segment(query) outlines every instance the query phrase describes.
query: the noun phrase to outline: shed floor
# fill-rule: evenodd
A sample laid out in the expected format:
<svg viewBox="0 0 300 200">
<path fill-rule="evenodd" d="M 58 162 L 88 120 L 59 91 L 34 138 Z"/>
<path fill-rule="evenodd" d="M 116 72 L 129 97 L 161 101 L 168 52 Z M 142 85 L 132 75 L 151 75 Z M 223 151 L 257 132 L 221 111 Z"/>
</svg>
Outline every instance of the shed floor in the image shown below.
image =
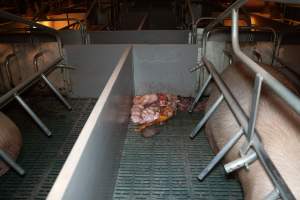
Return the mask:
<svg viewBox="0 0 300 200">
<path fill-rule="evenodd" d="M 10 117 L 17 125 L 22 132 L 23 140 L 23 146 L 19 157 L 17 161 L 26 171 L 26 175 L 21 177 L 11 170 L 6 174 L 0 178 L 0 199 L 45 199 L 66 159 L 93 107 L 97 99 L 68 99 L 74 110 L 69 111 L 60 103 L 58 99 L 50 97 L 38 97 L 33 99 L 24 99 L 28 104 L 36 113 L 52 132 L 52 136 L 48 138 L 37 126 L 31 119 L 27 113 L 18 105 L 14 101 L 10 104 L 2 111 Z"/>
<path fill-rule="evenodd" d="M 208 142 L 202 131 L 193 141 L 188 136 L 202 115 L 199 113 L 191 114 L 183 112 L 179 113 L 165 125 L 159 127 L 161 133 L 151 138 L 144 138 L 135 132 L 133 125 L 129 124 L 129 128 L 125 142 L 123 152 L 115 188 L 113 199 L 117 200 L 154 199 L 168 200 L 187 199 L 231 199 L 243 199 L 243 195 L 241 187 L 238 181 L 226 178 L 225 172 L 220 164 L 203 182 L 199 182 L 196 177 L 199 173 L 213 157 L 213 154 L 209 147 Z"/>
</svg>

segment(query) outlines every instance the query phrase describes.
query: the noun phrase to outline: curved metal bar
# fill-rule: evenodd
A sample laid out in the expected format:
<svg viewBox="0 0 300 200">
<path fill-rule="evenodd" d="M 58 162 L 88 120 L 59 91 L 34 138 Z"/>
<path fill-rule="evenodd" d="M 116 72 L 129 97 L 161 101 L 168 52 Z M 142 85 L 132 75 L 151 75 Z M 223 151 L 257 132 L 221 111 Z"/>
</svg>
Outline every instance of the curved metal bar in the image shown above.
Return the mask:
<svg viewBox="0 0 300 200">
<path fill-rule="evenodd" d="M 11 68 L 10 67 L 10 60 L 14 57 L 16 57 L 16 54 L 14 53 L 12 53 L 6 56 L 4 64 L 6 75 L 7 76 L 10 87 L 14 87 L 15 85 L 13 81 Z"/>
<path fill-rule="evenodd" d="M 43 56 L 44 52 L 40 52 L 36 54 L 33 59 L 33 63 L 35 70 L 35 72 L 38 72 L 39 71 L 38 62 L 38 58 L 42 56 Z"/>
<path fill-rule="evenodd" d="M 273 64 L 274 56 L 276 55 L 277 45 L 278 37 L 277 33 L 275 29 L 271 27 L 267 27 L 249 26 L 244 26 L 240 28 L 246 30 L 250 29 L 251 32 L 251 29 L 266 31 L 269 31 L 273 33 L 273 43 L 272 56 L 272 60 L 271 65 Z M 203 33 L 202 42 L 202 56 L 206 56 L 206 48 L 208 39 L 213 32 L 215 32 L 225 30 L 231 30 L 231 27 L 217 27 L 205 33 Z"/>
<path fill-rule="evenodd" d="M 297 113 L 300 114 L 300 98 L 292 92 L 280 82 L 271 75 L 257 64 L 241 51 L 239 44 L 239 38 L 238 33 L 239 29 L 238 24 L 238 12 L 235 8 L 232 12 L 232 18 L 233 22 L 232 27 L 232 42 L 233 50 L 236 55 L 242 62 L 256 73 L 260 73 L 263 78 L 265 83 L 276 93 Z"/>
<path fill-rule="evenodd" d="M 213 17 L 200 17 L 202 18 L 198 18 L 195 22 L 194 24 L 197 26 L 201 21 L 208 20 L 214 20 L 217 18 Z"/>
<path fill-rule="evenodd" d="M 87 34 L 85 26 L 82 22 L 84 20 L 80 20 L 75 18 L 56 18 L 54 19 L 48 19 L 42 20 L 38 20 L 39 22 L 46 21 L 74 21 L 76 22 L 72 24 L 62 28 L 60 29 L 65 29 L 66 27 L 70 27 L 70 26 L 75 24 L 79 24 L 79 29 L 81 34 L 82 44 L 87 44 L 88 42 L 87 38 Z"/>
<path fill-rule="evenodd" d="M 9 101 L 13 99 L 15 94 L 19 94 L 21 93 L 31 86 L 37 82 L 41 79 L 41 74 L 47 74 L 53 71 L 56 67 L 63 59 L 60 57 L 55 60 L 49 65 L 44 69 L 43 69 L 38 73 L 33 74 L 33 75 L 15 87 L 11 90 L 0 97 L 0 108 L 1 108 L 6 105 Z"/>
</svg>

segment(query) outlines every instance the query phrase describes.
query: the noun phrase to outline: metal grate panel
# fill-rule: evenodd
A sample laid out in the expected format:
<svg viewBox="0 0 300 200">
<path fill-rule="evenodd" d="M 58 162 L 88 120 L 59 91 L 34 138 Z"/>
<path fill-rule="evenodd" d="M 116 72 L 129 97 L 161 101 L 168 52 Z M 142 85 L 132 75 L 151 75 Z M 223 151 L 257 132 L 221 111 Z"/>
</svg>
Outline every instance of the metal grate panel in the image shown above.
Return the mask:
<svg viewBox="0 0 300 200">
<path fill-rule="evenodd" d="M 82 128 L 96 102 L 96 99 L 68 99 L 74 109 L 70 112 L 60 103 L 58 99 L 46 97 L 40 97 L 32 99 L 26 99 L 26 101 L 53 133 L 53 137 L 47 138 L 26 113 L 22 109 L 19 105 L 13 103 L 2 111 L 6 114 L 15 122 L 22 132 L 23 138 L 23 147 L 20 155 L 17 161 L 27 172 L 25 177 L 20 177 L 15 172 L 10 171 L 0 178 L 0 199 L 45 199 L 66 159 Z"/>
<path fill-rule="evenodd" d="M 239 183 L 233 179 L 227 179 L 222 167 L 218 166 L 216 170 L 201 183 L 196 178 L 198 174 L 212 158 L 213 154 L 203 133 L 200 133 L 197 138 L 193 141 L 189 139 L 189 134 L 196 124 L 202 115 L 198 113 L 192 114 L 182 112 L 179 113 L 165 125 L 159 127 L 161 133 L 151 138 L 145 139 L 133 131 L 134 127 L 130 123 L 126 138 L 113 198 L 117 200 L 153 199 L 157 200 L 170 199 L 170 200 L 185 199 L 243 199 L 242 190 Z"/>
</svg>

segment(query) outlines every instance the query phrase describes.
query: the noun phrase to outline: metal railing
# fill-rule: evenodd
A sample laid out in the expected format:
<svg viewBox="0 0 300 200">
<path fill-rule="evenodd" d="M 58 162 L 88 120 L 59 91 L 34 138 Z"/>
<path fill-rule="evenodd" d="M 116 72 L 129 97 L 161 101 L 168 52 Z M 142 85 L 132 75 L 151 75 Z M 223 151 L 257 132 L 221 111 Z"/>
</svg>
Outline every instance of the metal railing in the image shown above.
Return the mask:
<svg viewBox="0 0 300 200">
<path fill-rule="evenodd" d="M 20 94 L 29 88 L 37 83 L 42 79 L 46 84 L 62 102 L 68 109 L 73 109 L 70 105 L 66 100 L 47 78 L 47 75 L 57 68 L 62 61 L 63 57 L 62 46 L 61 41 L 57 34 L 55 30 L 23 18 L 0 10 L 0 17 L 5 19 L 21 23 L 44 30 L 54 35 L 57 41 L 59 57 L 50 64 L 43 69 L 40 69 L 38 65 L 38 59 L 43 56 L 43 52 L 38 52 L 33 58 L 33 62 L 35 70 L 34 74 L 19 84 L 15 86 L 12 80 L 12 73 L 10 67 L 9 62 L 12 57 L 17 56 L 14 54 L 9 54 L 6 59 L 4 65 L 6 69 L 6 74 L 8 77 L 10 87 L 14 87 L 6 93 L 0 97 L 0 108 L 2 108 L 10 102 L 15 99 L 24 109 L 31 117 L 43 131 L 47 136 L 51 136 L 52 134 L 50 130 L 47 127 L 34 112 L 20 96 Z M 0 159 L 2 160 L 16 171 L 19 175 L 24 175 L 25 173 L 24 169 L 15 162 L 7 153 L 0 149 Z"/>
<path fill-rule="evenodd" d="M 251 109 L 249 119 L 241 106 L 235 98 L 232 93 L 211 62 L 207 59 L 205 54 L 203 53 L 202 62 L 209 74 L 208 78 L 197 95 L 197 97 L 189 109 L 192 113 L 192 111 L 211 80 L 215 80 L 214 81 L 221 94 L 212 106 L 211 106 L 192 132 L 190 136 L 193 139 L 224 99 L 242 128 L 231 138 L 211 161 L 203 171 L 199 174 L 198 179 L 203 180 L 210 172 L 222 159 L 244 134 L 247 143 L 241 148 L 241 158 L 240 158 L 225 165 L 225 169 L 228 173 L 236 170 L 242 167 L 246 167 L 256 160 L 258 159 L 269 177 L 274 186 L 274 190 L 270 194 L 265 197 L 268 199 L 276 199 L 280 198 L 285 199 L 296 199 L 275 166 L 273 162 L 265 150 L 261 141 L 259 138 L 259 132 L 255 129 L 258 106 L 260 98 L 262 84 L 265 83 L 267 85 L 280 97 L 298 114 L 300 114 L 300 99 L 286 87 L 242 52 L 239 45 L 239 40 L 238 9 L 248 0 L 237 0 L 222 13 L 204 29 L 204 36 L 226 17 L 232 15 L 231 39 L 232 41 L 233 51 L 237 57 L 241 61 L 256 74 L 255 82 L 253 92 Z"/>
<path fill-rule="evenodd" d="M 60 21 L 75 21 L 74 23 L 70 24 L 69 24 L 66 26 L 61 28 L 61 30 L 70 28 L 71 27 L 77 25 L 79 25 L 79 32 L 80 30 L 82 44 L 88 44 L 89 40 L 88 42 L 88 36 L 87 32 L 86 27 L 83 22 L 85 20 L 81 20 L 74 18 L 55 18 L 53 19 L 48 19 L 42 20 L 38 20 L 38 22 L 42 22 L 53 21 L 51 22 Z"/>
</svg>

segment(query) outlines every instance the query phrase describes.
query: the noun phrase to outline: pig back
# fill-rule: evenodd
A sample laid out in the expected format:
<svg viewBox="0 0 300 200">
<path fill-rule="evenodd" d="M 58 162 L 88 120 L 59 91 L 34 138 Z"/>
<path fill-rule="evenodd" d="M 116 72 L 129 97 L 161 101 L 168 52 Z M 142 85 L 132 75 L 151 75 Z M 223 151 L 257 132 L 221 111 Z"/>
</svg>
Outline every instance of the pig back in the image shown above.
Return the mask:
<svg viewBox="0 0 300 200">
<path fill-rule="evenodd" d="M 20 132 L 17 126 L 5 115 L 1 112 L 0 113 L 0 149 L 7 153 L 9 155 L 15 160 L 18 156 L 22 145 L 22 137 Z M 2 161 L 0 159 L 0 176 L 4 174 L 8 171 L 9 167 Z"/>
<path fill-rule="evenodd" d="M 300 177 L 296 178 L 300 168 L 300 161 L 299 157 L 300 153 L 300 117 L 290 108 L 273 92 L 265 85 L 263 85 L 257 118 L 256 127 L 260 135 L 264 147 L 282 176 L 296 197 L 300 199 Z M 216 154 L 240 128 L 237 122 L 224 100 L 217 110 L 211 117 L 206 125 L 206 134 L 213 150 Z M 222 77 L 227 85 L 246 113 L 249 117 L 255 75 L 240 63 L 229 66 L 223 73 Z M 263 199 L 267 194 L 273 190 L 273 186 L 258 160 L 252 163 L 249 170 L 242 169 L 238 171 L 238 176 L 244 190 L 245 199 Z M 291 90 L 297 94 L 297 91 L 287 78 L 277 72 L 271 67 L 264 65 L 263 67 L 273 75 L 277 79 L 287 86 Z M 229 162 L 239 157 L 239 150 L 245 141 L 244 136 L 240 140 L 225 157 L 224 161 Z M 208 109 L 220 94 L 215 86 L 208 101 Z"/>
</svg>

